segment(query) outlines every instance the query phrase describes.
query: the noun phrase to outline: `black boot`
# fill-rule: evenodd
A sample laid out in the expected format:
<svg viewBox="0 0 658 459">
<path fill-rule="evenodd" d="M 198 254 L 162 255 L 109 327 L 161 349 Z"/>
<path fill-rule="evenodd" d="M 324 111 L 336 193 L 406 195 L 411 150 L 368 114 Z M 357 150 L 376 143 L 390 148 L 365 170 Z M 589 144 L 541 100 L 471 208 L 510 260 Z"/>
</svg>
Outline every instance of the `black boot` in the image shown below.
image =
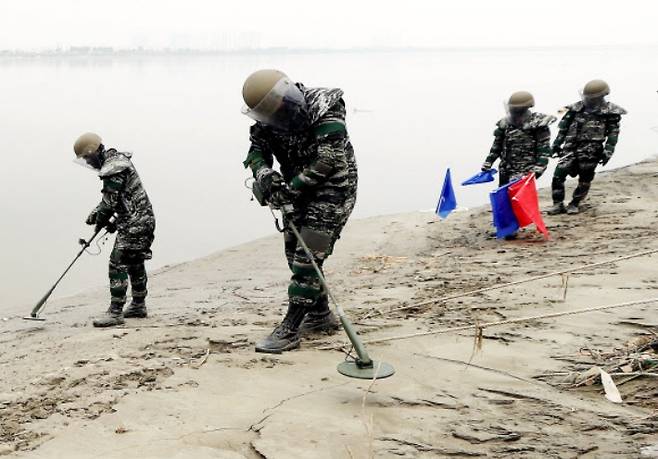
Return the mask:
<svg viewBox="0 0 658 459">
<path fill-rule="evenodd" d="M 547 210 L 547 214 L 550 215 L 555 215 L 562 214 L 566 212 L 566 209 L 563 202 L 561 201 L 559 202 L 555 202 L 552 207 Z"/>
<path fill-rule="evenodd" d="M 93 320 L 93 327 L 109 327 L 114 326 L 121 325 L 125 323 L 122 311 L 123 307 L 122 305 L 112 303 L 109 308 L 104 315 L 98 318 Z"/>
<path fill-rule="evenodd" d="M 328 303 L 328 298 L 324 295 L 307 314 L 300 326 L 300 331 L 302 334 L 319 333 L 332 333 L 339 329 L 340 327 L 339 321 L 330 309 Z"/>
<path fill-rule="evenodd" d="M 123 313 L 123 318 L 147 318 L 147 310 L 145 302 L 136 302 L 133 300 Z"/>
<path fill-rule="evenodd" d="M 566 213 L 570 215 L 575 215 L 579 213 L 580 211 L 578 202 L 574 201 L 572 201 L 567 207 L 566 209 Z"/>
<path fill-rule="evenodd" d="M 299 347 L 300 341 L 300 325 L 303 320 L 306 313 L 306 308 L 298 305 L 289 305 L 286 315 L 281 323 L 273 331 L 269 336 L 256 344 L 255 348 L 256 352 L 271 353 L 278 354 Z"/>
</svg>

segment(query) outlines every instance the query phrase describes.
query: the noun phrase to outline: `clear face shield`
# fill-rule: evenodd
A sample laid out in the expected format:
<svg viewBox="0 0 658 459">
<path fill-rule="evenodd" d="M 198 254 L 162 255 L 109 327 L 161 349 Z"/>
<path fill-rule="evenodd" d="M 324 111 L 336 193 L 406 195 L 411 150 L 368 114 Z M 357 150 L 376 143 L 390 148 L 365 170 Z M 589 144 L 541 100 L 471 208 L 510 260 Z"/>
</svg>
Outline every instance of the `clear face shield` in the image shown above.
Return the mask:
<svg viewBox="0 0 658 459">
<path fill-rule="evenodd" d="M 530 109 L 527 107 L 520 107 L 510 106 L 509 102 L 504 102 L 505 111 L 506 113 L 508 122 L 515 126 L 519 126 L 523 125 L 528 118 L 530 114 Z"/>
<path fill-rule="evenodd" d="M 101 169 L 102 165 L 101 150 L 100 152 L 100 148 L 98 151 L 90 155 L 83 157 L 74 158 L 73 162 L 83 167 L 97 172 Z"/>
<path fill-rule="evenodd" d="M 266 96 L 262 99 L 260 103 L 253 108 L 247 106 L 243 106 L 242 113 L 257 121 L 283 131 L 298 131 L 306 128 L 309 124 L 306 101 L 300 89 L 288 78 L 284 77 L 279 80 Z"/>
<path fill-rule="evenodd" d="M 605 94 L 602 93 L 598 94 L 590 94 L 592 95 L 585 94 L 583 90 L 580 90 L 579 93 L 582 101 L 585 107 L 589 109 L 594 109 L 600 107 L 604 103 L 605 99 Z"/>
</svg>

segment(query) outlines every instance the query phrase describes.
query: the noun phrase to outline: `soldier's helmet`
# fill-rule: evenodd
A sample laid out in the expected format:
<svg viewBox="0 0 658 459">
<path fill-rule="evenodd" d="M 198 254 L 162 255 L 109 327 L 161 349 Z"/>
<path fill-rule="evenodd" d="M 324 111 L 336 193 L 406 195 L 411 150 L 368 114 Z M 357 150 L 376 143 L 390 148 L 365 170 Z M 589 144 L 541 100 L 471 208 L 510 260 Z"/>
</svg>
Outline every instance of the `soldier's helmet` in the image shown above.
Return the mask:
<svg viewBox="0 0 658 459">
<path fill-rule="evenodd" d="M 89 132 L 84 134 L 83 134 L 78 138 L 74 144 L 74 151 L 77 158 L 85 158 L 90 156 L 96 153 L 101 145 L 102 141 L 101 137 L 94 133 Z"/>
<path fill-rule="evenodd" d="M 608 84 L 604 80 L 596 79 L 588 82 L 584 87 L 582 91 L 583 97 L 590 98 L 598 98 L 606 96 L 610 93 L 610 89 Z"/>
<path fill-rule="evenodd" d="M 252 73 L 246 80 L 243 86 L 242 92 L 245 105 L 242 109 L 242 113 L 259 122 L 285 131 L 298 130 L 308 126 L 307 106 L 305 98 L 299 87 L 285 74 L 279 70 L 269 69 L 263 69 Z"/>
<path fill-rule="evenodd" d="M 76 156 L 75 162 L 82 166 L 96 170 L 100 170 L 103 162 L 102 147 L 102 141 L 101 137 L 94 133 L 89 132 L 80 136 L 76 141 L 73 148 Z"/>
<path fill-rule="evenodd" d="M 510 109 L 521 109 L 533 107 L 535 105 L 535 101 L 533 95 L 526 91 L 517 91 L 511 95 L 507 103 L 507 107 Z"/>
<path fill-rule="evenodd" d="M 272 69 L 263 69 L 255 72 L 248 76 L 244 83 L 242 91 L 244 102 L 250 109 L 254 109 L 274 87 L 281 79 L 288 78 L 286 74 L 278 70 Z"/>
</svg>

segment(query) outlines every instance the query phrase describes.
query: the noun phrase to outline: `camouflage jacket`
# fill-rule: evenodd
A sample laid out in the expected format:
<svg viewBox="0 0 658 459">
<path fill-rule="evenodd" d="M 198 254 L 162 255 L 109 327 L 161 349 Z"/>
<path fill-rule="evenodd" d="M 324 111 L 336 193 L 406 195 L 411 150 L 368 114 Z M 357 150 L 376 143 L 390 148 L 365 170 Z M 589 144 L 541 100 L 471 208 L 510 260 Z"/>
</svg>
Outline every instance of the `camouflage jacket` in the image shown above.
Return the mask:
<svg viewBox="0 0 658 459">
<path fill-rule="evenodd" d="M 357 181 L 357 167 L 353 149 L 346 129 L 345 118 L 346 113 L 345 104 L 342 98 L 343 91 L 339 89 L 309 88 L 297 83 L 307 102 L 310 127 L 301 132 L 282 132 L 257 121 L 250 129 L 251 148 L 243 165 L 251 168 L 254 178 L 262 168 L 272 168 L 274 158 L 279 164 L 282 175 L 292 188 L 302 192 L 302 196 L 311 197 L 318 197 L 355 192 Z"/>
<path fill-rule="evenodd" d="M 105 158 L 99 173 L 99 176 L 103 183 L 102 192 L 102 200 L 95 210 L 98 224 L 105 224 L 115 212 L 118 217 L 116 222 L 117 228 L 117 244 L 124 248 L 136 250 L 148 249 L 152 241 L 152 237 L 155 227 L 155 219 L 151 203 L 138 175 L 130 159 L 132 154 L 110 149 L 105 151 Z"/>
<path fill-rule="evenodd" d="M 501 173 L 505 173 L 511 177 L 522 175 L 530 171 L 540 176 L 545 170 L 551 157 L 550 140 L 550 130 L 549 125 L 556 121 L 556 116 L 533 112 L 521 127 L 514 126 L 505 118 L 498 121 L 494 134 L 494 141 L 485 162 L 491 165 L 499 158 Z"/>
<path fill-rule="evenodd" d="M 595 163 L 604 158 L 608 159 L 613 155 L 618 139 L 621 116 L 627 113 L 625 109 L 607 101 L 600 107 L 592 111 L 586 110 L 582 100 L 566 107 L 567 111 L 559 123 L 559 131 L 552 147 L 557 151 L 561 151 L 561 156 L 572 153 L 578 158 L 589 160 Z"/>
</svg>

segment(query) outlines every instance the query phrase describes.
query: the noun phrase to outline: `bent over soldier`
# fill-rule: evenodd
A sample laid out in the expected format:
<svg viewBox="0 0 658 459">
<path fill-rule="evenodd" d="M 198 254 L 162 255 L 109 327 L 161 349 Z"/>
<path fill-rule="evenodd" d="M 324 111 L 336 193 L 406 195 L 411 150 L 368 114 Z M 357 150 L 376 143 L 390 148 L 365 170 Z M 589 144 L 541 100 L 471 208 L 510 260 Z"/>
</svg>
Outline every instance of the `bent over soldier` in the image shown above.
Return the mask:
<svg viewBox="0 0 658 459">
<path fill-rule="evenodd" d="M 627 114 L 626 110 L 605 100 L 610 91 L 608 84 L 602 80 L 592 80 L 586 84 L 582 92 L 582 100 L 567 107 L 567 111 L 559 123 L 559 132 L 553 144 L 553 155 L 561 158 L 555 170 L 552 182 L 552 193 L 553 205 L 547 212 L 552 215 L 563 213 L 574 214 L 579 213 L 579 205 L 587 196 L 598 164 L 606 165 L 614 154 L 619 135 L 621 115 Z M 572 200 L 566 208 L 563 203 L 565 196 L 565 183 L 567 176 L 578 177 L 578 184 L 573 194 Z"/>
<path fill-rule="evenodd" d="M 292 208 L 292 212 L 284 212 L 284 224 L 291 220 L 299 230 L 320 269 L 332 251 L 355 205 L 357 186 L 357 168 L 353 149 L 346 129 L 345 118 L 346 110 L 341 89 L 311 88 L 292 81 L 282 72 L 275 70 L 260 70 L 249 76 L 243 85 L 244 113 L 256 121 L 250 130 L 251 147 L 243 165 L 251 169 L 264 202 L 275 208 Z M 288 307 L 285 317 L 272 333 L 256 345 L 256 351 L 277 353 L 299 347 L 301 332 L 336 330 L 338 322 L 329 308 L 327 293 L 323 288 L 310 260 L 290 229 L 285 224 L 284 235 L 285 254 L 292 274 L 288 289 Z M 279 163 L 280 173 L 274 169 L 274 159 Z"/>
<path fill-rule="evenodd" d="M 494 140 L 490 152 L 482 166 L 483 171 L 491 169 L 495 160 L 500 159 L 499 185 L 502 186 L 533 171 L 538 179 L 543 174 L 547 167 L 551 155 L 550 142 L 550 130 L 549 125 L 556 121 L 556 117 L 531 111 L 530 108 L 535 105 L 534 97 L 527 91 L 520 91 L 512 94 L 506 105 L 508 115 L 497 122 L 494 132 Z"/>
<path fill-rule="evenodd" d="M 102 182 L 102 200 L 87 218 L 86 224 L 95 225 L 97 230 L 104 227 L 110 232 L 117 232 L 114 246 L 109 258 L 110 306 L 106 313 L 92 322 L 95 327 L 106 327 L 124 324 L 124 318 L 146 318 L 147 275 L 144 261 L 152 258 L 151 246 L 154 239 L 155 219 L 151 203 L 131 160 L 133 154 L 105 148 L 100 137 L 92 133 L 85 133 L 75 142 L 74 150 L 79 162 L 96 170 Z M 124 310 L 129 282 L 132 289 L 132 303 Z"/>
</svg>

